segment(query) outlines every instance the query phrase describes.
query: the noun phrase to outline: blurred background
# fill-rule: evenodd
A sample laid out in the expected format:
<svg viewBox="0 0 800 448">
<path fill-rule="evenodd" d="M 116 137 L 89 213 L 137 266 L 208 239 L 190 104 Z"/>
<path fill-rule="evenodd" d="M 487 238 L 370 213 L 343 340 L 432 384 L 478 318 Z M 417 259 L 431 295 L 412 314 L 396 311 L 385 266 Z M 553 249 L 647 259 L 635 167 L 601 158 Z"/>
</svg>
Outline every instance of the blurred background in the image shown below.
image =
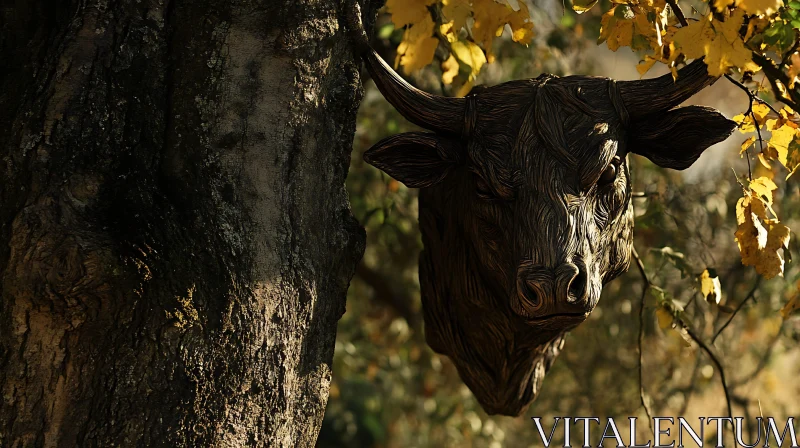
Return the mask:
<svg viewBox="0 0 800 448">
<path fill-rule="evenodd" d="M 644 284 L 636 267 L 606 286 L 598 306 L 587 321 L 569 334 L 565 348 L 544 380 L 542 391 L 525 414 L 518 418 L 488 416 L 463 384 L 449 358 L 433 353 L 424 341 L 417 269 L 418 255 L 422 247 L 417 221 L 417 193 L 362 162 L 362 153 L 383 137 L 415 129 L 388 105 L 364 72 L 365 96 L 360 110 L 347 186 L 353 211 L 367 232 L 367 250 L 348 291 L 347 310 L 339 324 L 330 397 L 318 447 L 515 447 L 542 446 L 531 416 L 542 416 L 547 432 L 554 416 L 584 416 L 613 417 L 624 424 L 629 416 L 646 418 L 640 401 L 638 359 L 639 315 Z M 745 441 L 756 440 L 755 416 L 764 415 L 781 419 L 800 414 L 800 318 L 783 319 L 779 310 L 797 292 L 800 273 L 796 262 L 787 264 L 785 276 L 760 281 L 753 268 L 742 266 L 734 235 L 736 228 L 735 206 L 743 191 L 735 176 L 748 173 L 748 162 L 738 156 L 743 135 L 736 131 L 728 140 L 708 150 L 692 168 L 683 172 L 663 171 L 638 155 L 629 157 L 634 182 L 635 244 L 652 282 L 665 290 L 666 298 L 683 307 L 694 330 L 719 355 L 730 391 L 734 413 L 750 422 Z M 496 61 L 483 67 L 476 84 L 492 85 L 514 79 L 535 77 L 542 73 L 599 75 L 623 80 L 640 78 L 635 67 L 640 57 L 625 47 L 614 53 L 598 43 L 601 14 L 609 5 L 578 15 L 555 0 L 545 0 L 529 6 L 536 36 L 528 47 L 510 41 L 507 37 L 495 40 Z M 643 387 L 654 416 L 683 416 L 696 425 L 696 416 L 726 416 L 727 409 L 718 369 L 706 354 L 657 315 L 657 297 L 650 293 L 644 296 Z M 689 101 L 717 108 L 729 117 L 745 112 L 748 102 L 745 93 L 723 79 Z M 791 229 L 800 229 L 800 187 L 797 179 L 777 179 L 776 212 Z M 378 16 L 373 44 L 390 64 L 402 35 L 385 15 Z M 425 91 L 446 95 L 454 93 L 441 83 L 441 73 L 436 62 L 406 79 Z M 707 303 L 700 292 L 698 277 L 707 267 L 717 270 L 723 294 L 719 305 Z M 755 161 L 750 164 L 753 176 L 772 175 Z M 793 232 L 789 255 L 797 256 L 797 237 Z M 647 420 L 641 420 L 638 430 L 647 441 Z M 573 427 L 573 441 L 582 441 L 582 430 Z M 646 76 L 657 76 L 667 71 L 657 66 Z M 705 438 L 715 440 L 714 432 L 709 426 Z M 627 442 L 627 427 L 619 429 Z M 563 437 L 563 426 L 554 437 Z M 602 428 L 591 439 L 597 441 Z"/>
</svg>

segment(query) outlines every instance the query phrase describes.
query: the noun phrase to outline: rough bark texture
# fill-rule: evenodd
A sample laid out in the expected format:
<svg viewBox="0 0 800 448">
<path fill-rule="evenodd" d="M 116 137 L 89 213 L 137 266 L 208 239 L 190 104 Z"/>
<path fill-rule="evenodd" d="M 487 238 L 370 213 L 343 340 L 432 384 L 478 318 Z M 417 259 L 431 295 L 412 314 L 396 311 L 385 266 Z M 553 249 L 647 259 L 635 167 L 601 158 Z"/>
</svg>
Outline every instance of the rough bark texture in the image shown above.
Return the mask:
<svg viewBox="0 0 800 448">
<path fill-rule="evenodd" d="M 351 216 L 344 187 L 360 90 L 358 68 L 342 29 L 339 0 L 184 1 L 132 0 L 15 1 L 3 4 L 0 51 L 0 336 L 0 446 L 312 446 L 316 438 L 327 401 L 336 324 L 344 310 L 346 289 L 364 245 L 363 232 Z"/>
</svg>

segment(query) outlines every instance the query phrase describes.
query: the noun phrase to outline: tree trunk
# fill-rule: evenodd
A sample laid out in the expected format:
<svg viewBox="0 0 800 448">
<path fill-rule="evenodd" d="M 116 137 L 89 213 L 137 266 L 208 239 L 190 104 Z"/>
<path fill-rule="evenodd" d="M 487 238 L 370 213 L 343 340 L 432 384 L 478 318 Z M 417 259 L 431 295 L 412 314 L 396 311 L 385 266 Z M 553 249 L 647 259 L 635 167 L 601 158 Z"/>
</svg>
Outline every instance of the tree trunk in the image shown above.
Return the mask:
<svg viewBox="0 0 800 448">
<path fill-rule="evenodd" d="M 10 0 L 2 8 L 0 138 L 0 447 L 57 446 L 313 446 L 326 408 L 337 320 L 344 311 L 346 289 L 365 245 L 363 231 L 351 216 L 344 187 L 361 90 L 357 64 L 345 35 L 339 0 L 178 1 L 174 0 Z"/>
</svg>

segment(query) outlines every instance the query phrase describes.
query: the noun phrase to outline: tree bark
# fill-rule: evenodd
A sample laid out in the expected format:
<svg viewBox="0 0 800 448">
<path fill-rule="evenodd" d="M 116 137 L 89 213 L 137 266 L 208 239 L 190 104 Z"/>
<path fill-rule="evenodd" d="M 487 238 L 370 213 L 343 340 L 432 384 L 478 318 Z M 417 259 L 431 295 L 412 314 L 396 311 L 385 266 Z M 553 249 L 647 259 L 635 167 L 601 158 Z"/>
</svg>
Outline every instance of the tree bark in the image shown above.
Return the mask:
<svg viewBox="0 0 800 448">
<path fill-rule="evenodd" d="M 346 290 L 364 246 L 364 232 L 351 215 L 344 187 L 361 90 L 358 66 L 346 38 L 340 0 L 74 0 L 70 1 L 10 0 L 0 10 L 3 28 L 0 46 L 0 292 L 0 447 L 146 446 L 313 446 L 327 402 L 336 325 L 344 310 Z"/>
</svg>

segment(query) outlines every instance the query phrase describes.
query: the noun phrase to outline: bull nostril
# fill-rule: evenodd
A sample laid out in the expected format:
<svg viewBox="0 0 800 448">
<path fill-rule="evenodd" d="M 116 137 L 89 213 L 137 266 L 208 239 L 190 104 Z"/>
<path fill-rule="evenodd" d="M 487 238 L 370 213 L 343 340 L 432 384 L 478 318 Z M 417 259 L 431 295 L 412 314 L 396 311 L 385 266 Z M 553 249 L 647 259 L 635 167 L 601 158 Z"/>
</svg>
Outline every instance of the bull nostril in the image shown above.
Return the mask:
<svg viewBox="0 0 800 448">
<path fill-rule="evenodd" d="M 528 317 L 535 317 L 546 304 L 548 297 L 552 294 L 553 286 L 553 279 L 552 274 L 549 270 L 528 264 L 522 264 L 518 272 L 517 283 L 517 294 L 512 296 L 511 307 L 517 314 Z"/>
<path fill-rule="evenodd" d="M 530 304 L 533 309 L 538 309 L 541 305 L 544 299 L 545 293 L 543 286 L 540 282 L 533 280 L 528 280 L 525 282 L 526 286 L 525 295 Z"/>
<path fill-rule="evenodd" d="M 557 289 L 557 297 L 561 300 L 565 301 L 569 303 L 578 304 L 582 303 L 586 297 L 586 290 L 588 281 L 586 272 L 581 263 L 581 266 L 569 262 L 561 265 L 556 269 Z"/>
<path fill-rule="evenodd" d="M 577 274 L 570 283 L 568 290 L 568 301 L 580 301 L 584 298 L 587 284 L 587 277 L 586 273 L 583 269 L 579 269 Z"/>
</svg>

